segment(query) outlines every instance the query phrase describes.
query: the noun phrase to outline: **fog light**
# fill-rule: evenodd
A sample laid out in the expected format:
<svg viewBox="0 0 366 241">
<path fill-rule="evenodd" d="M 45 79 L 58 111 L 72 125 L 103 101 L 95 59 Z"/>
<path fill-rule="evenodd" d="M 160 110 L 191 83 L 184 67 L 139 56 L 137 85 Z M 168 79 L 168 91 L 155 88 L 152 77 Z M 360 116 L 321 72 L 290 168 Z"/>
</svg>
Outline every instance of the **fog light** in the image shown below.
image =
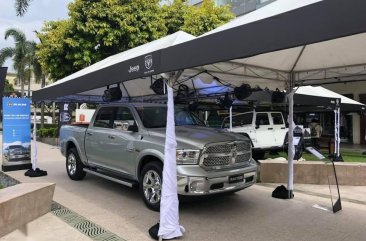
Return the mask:
<svg viewBox="0 0 366 241">
<path fill-rule="evenodd" d="M 196 177 L 190 177 L 190 179 L 189 188 L 191 192 L 204 192 L 205 190 L 206 183 L 204 178 Z"/>
</svg>

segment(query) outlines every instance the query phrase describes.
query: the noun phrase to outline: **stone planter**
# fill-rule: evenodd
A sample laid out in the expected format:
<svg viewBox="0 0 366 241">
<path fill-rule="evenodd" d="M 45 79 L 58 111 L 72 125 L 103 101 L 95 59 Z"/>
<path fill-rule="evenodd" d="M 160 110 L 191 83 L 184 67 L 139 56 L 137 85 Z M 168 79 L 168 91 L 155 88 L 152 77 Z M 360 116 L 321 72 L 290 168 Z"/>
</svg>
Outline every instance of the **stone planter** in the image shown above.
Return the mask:
<svg viewBox="0 0 366 241">
<path fill-rule="evenodd" d="M 47 144 L 55 146 L 58 146 L 59 142 L 59 138 L 47 137 L 39 137 L 38 136 L 37 141 Z"/>
</svg>

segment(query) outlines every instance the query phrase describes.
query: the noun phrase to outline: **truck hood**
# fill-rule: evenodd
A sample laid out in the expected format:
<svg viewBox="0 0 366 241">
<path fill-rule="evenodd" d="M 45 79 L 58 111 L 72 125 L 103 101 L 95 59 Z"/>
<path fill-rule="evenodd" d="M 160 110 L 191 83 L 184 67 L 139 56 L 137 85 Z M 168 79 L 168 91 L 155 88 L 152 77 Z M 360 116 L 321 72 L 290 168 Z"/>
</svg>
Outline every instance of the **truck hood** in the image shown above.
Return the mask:
<svg viewBox="0 0 366 241">
<path fill-rule="evenodd" d="M 250 141 L 247 137 L 243 135 L 234 133 L 230 133 L 224 130 L 198 126 L 176 126 L 175 129 L 176 132 L 177 148 L 186 149 L 203 149 L 204 146 L 209 143 L 222 142 L 228 141 L 243 140 Z M 165 139 L 166 128 L 155 128 L 148 130 L 151 137 L 161 138 Z"/>
</svg>

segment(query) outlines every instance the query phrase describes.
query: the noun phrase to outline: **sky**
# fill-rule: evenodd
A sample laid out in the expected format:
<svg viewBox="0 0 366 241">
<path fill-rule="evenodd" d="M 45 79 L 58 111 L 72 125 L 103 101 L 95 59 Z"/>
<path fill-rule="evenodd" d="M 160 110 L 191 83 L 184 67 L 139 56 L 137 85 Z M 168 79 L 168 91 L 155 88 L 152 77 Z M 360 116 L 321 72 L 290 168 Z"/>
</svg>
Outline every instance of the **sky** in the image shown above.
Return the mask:
<svg viewBox="0 0 366 241">
<path fill-rule="evenodd" d="M 7 47 L 14 47 L 14 40 L 10 37 L 6 40 L 4 39 L 5 31 L 10 28 L 16 28 L 24 32 L 27 36 L 27 40 L 31 40 L 39 42 L 34 32 L 32 31 L 36 30 L 40 31 L 42 26 L 45 21 L 65 19 L 68 18 L 68 12 L 67 5 L 73 0 L 32 0 L 29 7 L 27 13 L 22 17 L 17 17 L 15 11 L 15 6 L 14 8 L 15 0 L 0 0 L 0 49 Z M 9 60 L 5 62 L 4 66 L 9 67 L 8 72 L 14 72 L 12 65 L 14 64 Z"/>
</svg>

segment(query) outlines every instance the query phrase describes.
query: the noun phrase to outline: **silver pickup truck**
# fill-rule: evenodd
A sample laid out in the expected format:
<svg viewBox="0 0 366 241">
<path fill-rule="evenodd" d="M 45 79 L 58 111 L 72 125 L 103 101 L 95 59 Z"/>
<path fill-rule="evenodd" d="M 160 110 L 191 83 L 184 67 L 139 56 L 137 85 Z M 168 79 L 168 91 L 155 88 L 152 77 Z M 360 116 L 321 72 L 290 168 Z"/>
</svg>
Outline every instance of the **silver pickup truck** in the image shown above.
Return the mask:
<svg viewBox="0 0 366 241">
<path fill-rule="evenodd" d="M 166 123 L 166 117 L 167 109 L 166 105 L 141 103 L 135 104 L 120 104 L 112 104 L 100 105 L 96 111 L 89 125 L 64 125 L 60 131 L 60 138 L 61 152 L 66 158 L 66 169 L 69 176 L 72 180 L 81 180 L 89 173 L 132 187 L 139 187 L 142 196 L 145 203 L 150 209 L 159 210 L 160 204 Z M 256 181 L 257 165 L 251 156 L 251 147 L 250 140 L 243 135 L 207 128 L 196 116 L 180 107 L 175 107 L 175 114 L 177 149 L 177 171 L 178 195 L 206 195 L 225 192 L 235 192 L 253 185 Z"/>
</svg>

